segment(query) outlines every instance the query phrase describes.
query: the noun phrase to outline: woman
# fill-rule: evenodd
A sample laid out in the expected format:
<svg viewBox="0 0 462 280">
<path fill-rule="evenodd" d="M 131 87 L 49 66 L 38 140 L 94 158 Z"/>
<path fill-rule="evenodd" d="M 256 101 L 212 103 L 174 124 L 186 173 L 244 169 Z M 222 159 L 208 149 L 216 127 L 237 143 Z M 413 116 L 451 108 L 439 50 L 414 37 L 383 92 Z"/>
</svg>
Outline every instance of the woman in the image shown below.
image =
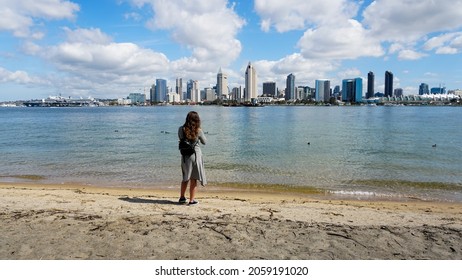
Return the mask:
<svg viewBox="0 0 462 280">
<path fill-rule="evenodd" d="M 195 199 L 197 180 L 204 186 L 206 185 L 206 180 L 203 160 L 202 157 L 202 153 L 198 143 L 206 144 L 206 139 L 202 130 L 200 118 L 197 112 L 192 111 L 187 114 L 186 120 L 183 126 L 179 127 L 178 136 L 180 140 L 185 139 L 192 143 L 196 144 L 195 147 L 195 152 L 189 156 L 182 155 L 181 165 L 183 178 L 181 184 L 181 190 L 179 202 L 183 204 L 186 203 L 186 199 L 185 195 L 188 184 L 190 181 L 190 190 L 189 205 L 194 205 L 199 202 Z"/>
</svg>

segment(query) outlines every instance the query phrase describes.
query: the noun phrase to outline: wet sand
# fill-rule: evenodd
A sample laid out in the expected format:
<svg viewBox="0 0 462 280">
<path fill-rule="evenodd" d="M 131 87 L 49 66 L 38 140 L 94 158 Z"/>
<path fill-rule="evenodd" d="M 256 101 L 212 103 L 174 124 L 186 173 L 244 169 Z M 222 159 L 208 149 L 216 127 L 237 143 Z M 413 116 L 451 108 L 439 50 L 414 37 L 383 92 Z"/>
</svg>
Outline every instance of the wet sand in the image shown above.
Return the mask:
<svg viewBox="0 0 462 280">
<path fill-rule="evenodd" d="M 364 260 L 371 259 L 426 259 L 437 260 L 462 259 L 462 204 L 415 201 L 370 201 L 336 200 L 306 194 L 263 192 L 202 187 L 198 192 L 199 206 L 178 205 L 178 190 L 160 189 L 101 188 L 73 185 L 53 185 L 18 183 L 0 183 L 0 259 L 14 260 L 31 259 L 67 260 L 86 259 L 132 260 L 137 259 L 186 260 L 190 259 L 237 260 L 280 259 Z"/>
</svg>

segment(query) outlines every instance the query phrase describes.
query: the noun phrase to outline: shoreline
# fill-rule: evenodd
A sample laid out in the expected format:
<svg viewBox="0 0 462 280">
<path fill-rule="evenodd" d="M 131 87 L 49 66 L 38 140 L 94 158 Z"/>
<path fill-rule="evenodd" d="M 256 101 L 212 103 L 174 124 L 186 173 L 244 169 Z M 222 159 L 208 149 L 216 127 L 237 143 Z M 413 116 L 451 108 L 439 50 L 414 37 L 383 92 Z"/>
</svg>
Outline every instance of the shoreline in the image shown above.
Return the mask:
<svg viewBox="0 0 462 280">
<path fill-rule="evenodd" d="M 98 187 L 73 184 L 0 183 L 0 233 L 3 238 L 0 242 L 0 259 L 162 259 L 166 260 L 185 259 L 348 259 L 431 259 L 435 260 L 462 259 L 462 204 L 442 202 L 328 199 L 310 194 L 284 193 L 228 189 L 200 188 L 198 192 L 199 206 L 185 206 L 177 203 L 179 189 L 151 189 Z"/>
<path fill-rule="evenodd" d="M 345 185 L 345 189 L 341 188 L 330 188 L 318 186 L 287 185 L 263 183 L 217 182 L 210 182 L 206 187 L 198 186 L 201 191 L 226 191 L 248 193 L 275 193 L 280 195 L 285 194 L 299 196 L 314 196 L 318 199 L 327 200 L 392 201 L 400 202 L 405 201 L 415 201 L 436 202 L 462 204 L 462 197 L 460 193 L 462 185 L 446 182 L 395 181 L 383 180 L 358 180 L 353 182 L 352 186 Z M 72 186 L 76 188 L 113 189 L 147 190 L 151 191 L 172 190 L 177 190 L 180 184 L 175 182 L 154 184 L 136 183 L 109 182 L 104 183 L 100 182 L 66 182 L 47 180 L 43 177 L 36 175 L 19 175 L 17 176 L 0 176 L 0 186 L 8 185 L 48 186 L 65 187 Z M 408 189 L 414 189 L 414 193 L 405 191 L 402 194 L 399 190 L 392 193 L 388 188 L 390 186 L 403 190 Z M 369 183 L 375 190 L 363 187 Z M 435 195 L 435 192 L 444 192 L 444 195 Z M 450 191 L 455 191 L 452 197 Z M 9 177 L 12 180 L 4 180 Z M 384 187 L 384 190 L 376 189 Z M 415 193 L 415 191 L 419 191 L 422 193 Z"/>
</svg>

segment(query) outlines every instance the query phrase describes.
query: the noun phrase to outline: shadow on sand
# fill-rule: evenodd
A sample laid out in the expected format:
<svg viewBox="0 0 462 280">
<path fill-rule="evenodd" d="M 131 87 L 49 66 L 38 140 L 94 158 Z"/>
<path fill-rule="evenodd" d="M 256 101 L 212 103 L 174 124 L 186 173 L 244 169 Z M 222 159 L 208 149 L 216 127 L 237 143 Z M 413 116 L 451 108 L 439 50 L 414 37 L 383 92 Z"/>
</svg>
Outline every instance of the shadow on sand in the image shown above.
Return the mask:
<svg viewBox="0 0 462 280">
<path fill-rule="evenodd" d="M 118 199 L 120 200 L 132 203 L 140 203 L 153 204 L 172 205 L 176 205 L 179 203 L 174 201 L 169 200 L 157 199 L 148 199 L 133 197 L 132 198 L 128 197 L 122 197 Z"/>
</svg>

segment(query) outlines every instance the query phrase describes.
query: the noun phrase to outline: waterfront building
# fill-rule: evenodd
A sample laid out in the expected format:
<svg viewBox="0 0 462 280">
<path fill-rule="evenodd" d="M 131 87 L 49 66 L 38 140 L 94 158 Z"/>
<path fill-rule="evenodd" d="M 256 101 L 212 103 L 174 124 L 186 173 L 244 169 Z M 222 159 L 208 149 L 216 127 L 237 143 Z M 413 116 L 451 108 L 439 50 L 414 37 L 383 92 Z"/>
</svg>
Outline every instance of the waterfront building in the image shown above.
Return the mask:
<svg viewBox="0 0 462 280">
<path fill-rule="evenodd" d="M 253 99 L 257 97 L 257 76 L 256 71 L 250 61 L 246 69 L 245 76 L 244 102 L 249 102 Z"/>
<path fill-rule="evenodd" d="M 308 86 L 300 86 L 299 88 L 298 86 L 299 95 L 299 99 L 303 100 L 307 100 L 313 98 L 315 94 L 315 88 L 312 88 Z"/>
<path fill-rule="evenodd" d="M 209 101 L 213 101 L 217 99 L 217 97 L 216 93 L 214 89 L 210 87 L 204 89 L 205 100 Z"/>
<path fill-rule="evenodd" d="M 241 86 L 239 87 L 234 87 L 232 90 L 231 97 L 230 95 L 230 100 L 241 101 L 242 95 L 242 88 Z"/>
<path fill-rule="evenodd" d="M 336 99 L 340 96 L 341 92 L 341 89 L 339 85 L 336 85 L 334 88 L 333 93 L 333 97 L 337 98 Z"/>
<path fill-rule="evenodd" d="M 371 70 L 368 74 L 367 91 L 366 95 L 366 99 L 372 98 L 374 97 L 374 93 L 375 77 L 374 73 Z"/>
<path fill-rule="evenodd" d="M 186 98 L 184 99 L 188 100 L 192 100 L 192 95 L 193 85 L 194 81 L 193 80 L 189 80 L 187 83 L 186 94 Z"/>
<path fill-rule="evenodd" d="M 446 93 L 446 89 L 447 88 L 443 87 L 439 86 L 441 87 L 435 87 L 431 88 L 430 93 L 433 94 L 444 94 Z"/>
<path fill-rule="evenodd" d="M 385 74 L 385 89 L 384 91 L 385 97 L 392 97 L 393 95 L 393 73 L 389 71 L 386 71 Z"/>
<path fill-rule="evenodd" d="M 132 105 L 144 105 L 146 102 L 146 95 L 141 93 L 130 93 L 128 97 L 129 100 Z"/>
<path fill-rule="evenodd" d="M 183 85 L 182 78 L 177 78 L 176 81 L 176 87 L 175 91 L 180 97 L 181 100 L 183 96 Z"/>
<path fill-rule="evenodd" d="M 329 102 L 330 98 L 330 80 L 316 80 L 315 83 L 315 99 L 316 101 L 325 102 Z"/>
<path fill-rule="evenodd" d="M 155 91 L 156 85 L 154 84 L 152 84 L 150 91 L 150 101 L 151 103 L 155 102 Z"/>
<path fill-rule="evenodd" d="M 403 95 L 403 89 L 401 88 L 396 88 L 394 91 L 394 96 L 397 97 L 402 97 Z"/>
<path fill-rule="evenodd" d="M 161 103 L 167 101 L 167 81 L 164 79 L 156 79 L 156 85 L 155 89 L 154 102 L 159 103 Z"/>
<path fill-rule="evenodd" d="M 346 102 L 357 103 L 362 101 L 363 87 L 363 83 L 362 78 L 357 78 L 353 79 L 344 79 L 342 82 L 342 101 Z"/>
<path fill-rule="evenodd" d="M 296 93 L 297 93 L 295 85 L 295 75 L 293 75 L 292 73 L 287 76 L 286 83 L 285 96 L 285 100 L 296 100 Z"/>
<path fill-rule="evenodd" d="M 295 95 L 295 100 L 302 100 L 304 95 L 304 88 L 302 87 L 296 87 L 295 90 L 296 94 Z"/>
<path fill-rule="evenodd" d="M 421 83 L 419 87 L 419 95 L 429 94 L 430 93 L 429 89 L 429 85 L 425 83 Z"/>
<path fill-rule="evenodd" d="M 217 81 L 216 88 L 217 98 L 220 100 L 227 99 L 228 97 L 229 92 L 228 87 L 228 79 L 227 75 L 223 73 L 221 67 L 217 75 Z"/>
<path fill-rule="evenodd" d="M 167 96 L 169 104 L 170 103 L 177 103 L 181 102 L 181 99 L 180 94 L 179 94 L 175 92 L 170 92 Z"/>
<path fill-rule="evenodd" d="M 195 81 L 192 81 L 191 96 L 191 101 L 196 103 L 201 101 L 201 95 L 200 97 L 201 92 L 199 88 L 199 83 L 196 79 Z"/>
<path fill-rule="evenodd" d="M 264 82 L 263 85 L 263 96 L 277 97 L 277 92 L 276 83 L 274 82 Z"/>
</svg>

